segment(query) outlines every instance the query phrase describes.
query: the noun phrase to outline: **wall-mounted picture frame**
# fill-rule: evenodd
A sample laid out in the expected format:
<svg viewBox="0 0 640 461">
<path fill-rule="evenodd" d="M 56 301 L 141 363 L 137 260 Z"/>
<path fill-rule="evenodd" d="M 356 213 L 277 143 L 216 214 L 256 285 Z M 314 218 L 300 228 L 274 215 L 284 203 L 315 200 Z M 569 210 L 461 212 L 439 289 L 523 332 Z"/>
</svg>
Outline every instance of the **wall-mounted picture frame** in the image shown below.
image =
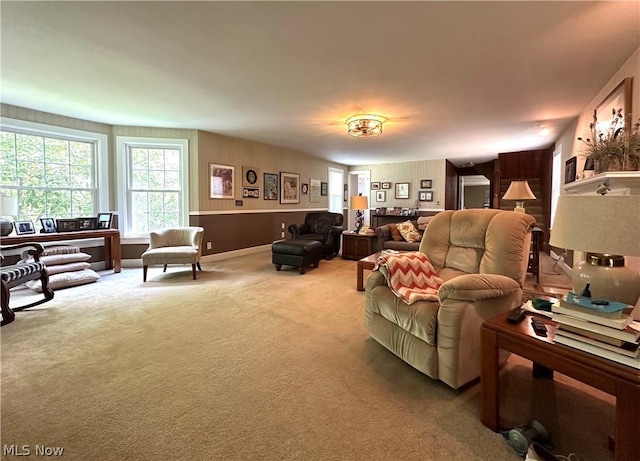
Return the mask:
<svg viewBox="0 0 640 461">
<path fill-rule="evenodd" d="M 328 183 L 326 182 L 321 182 L 321 196 L 327 196 L 328 194 Z"/>
<path fill-rule="evenodd" d="M 565 184 L 566 184 L 576 181 L 577 167 L 577 157 L 574 156 L 565 162 Z"/>
<path fill-rule="evenodd" d="M 310 190 L 309 201 L 312 202 L 320 202 L 321 185 L 321 181 L 316 179 L 310 179 Z"/>
<path fill-rule="evenodd" d="M 259 197 L 259 188 L 243 188 L 243 198 L 251 198 L 258 199 Z"/>
<path fill-rule="evenodd" d="M 373 190 L 377 190 L 381 188 L 381 183 L 379 182 L 372 182 L 371 185 L 371 189 Z"/>
<path fill-rule="evenodd" d="M 308 183 L 302 183 L 301 186 L 301 195 L 308 195 L 309 187 Z"/>
<path fill-rule="evenodd" d="M 113 214 L 109 212 L 106 212 L 102 213 L 98 213 L 97 220 L 97 229 L 110 229 L 111 227 Z"/>
<path fill-rule="evenodd" d="M 72 232 L 78 230 L 78 222 L 76 218 L 72 219 L 56 219 L 56 226 L 59 232 Z"/>
<path fill-rule="evenodd" d="M 376 202 L 385 202 L 386 200 L 386 191 L 380 190 L 378 192 L 377 190 L 375 194 Z"/>
<path fill-rule="evenodd" d="M 40 218 L 41 226 L 42 226 L 41 233 L 56 233 L 57 231 L 54 219 L 52 218 Z"/>
<path fill-rule="evenodd" d="M 433 191 L 419 191 L 419 201 L 424 202 L 432 202 L 433 200 Z"/>
<path fill-rule="evenodd" d="M 98 220 L 97 217 L 83 217 L 81 218 L 77 218 L 78 224 L 78 230 L 93 230 L 97 229 L 97 224 Z"/>
<path fill-rule="evenodd" d="M 621 131 L 623 128 L 625 132 L 631 133 L 632 117 L 631 109 L 632 101 L 632 77 L 627 77 L 620 82 L 604 99 L 594 110 L 593 118 L 596 125 L 596 132 L 600 133 L 607 131 L 611 128 L 614 117 L 614 112 L 620 110 L 624 118 L 623 126 L 618 127 Z"/>
<path fill-rule="evenodd" d="M 409 197 L 409 183 L 396 183 L 395 186 L 395 198 L 398 199 L 408 199 Z"/>
<path fill-rule="evenodd" d="M 234 172 L 235 168 L 233 166 L 209 163 L 210 189 L 210 199 L 234 199 Z"/>
<path fill-rule="evenodd" d="M 28 221 L 24 220 L 26 221 L 17 221 L 14 223 L 17 236 L 18 235 L 33 234 L 36 234 L 34 225 L 32 221 Z"/>
<path fill-rule="evenodd" d="M 242 166 L 243 176 L 243 187 L 256 187 L 258 184 L 259 172 L 258 168 L 249 166 Z"/>
<path fill-rule="evenodd" d="M 264 187 L 263 200 L 278 200 L 279 189 L 278 188 L 278 181 L 279 179 L 277 174 L 269 173 L 264 173 L 263 175 Z"/>
<path fill-rule="evenodd" d="M 295 204 L 300 203 L 300 175 L 296 173 L 280 172 L 280 204 Z"/>
<path fill-rule="evenodd" d="M 421 179 L 421 183 L 420 187 L 423 189 L 431 189 L 432 187 L 432 180 L 430 179 L 423 179 L 422 181 Z"/>
<path fill-rule="evenodd" d="M 382 185 L 382 189 L 391 189 L 392 187 L 392 183 L 390 182 L 382 182 L 381 187 Z"/>
</svg>

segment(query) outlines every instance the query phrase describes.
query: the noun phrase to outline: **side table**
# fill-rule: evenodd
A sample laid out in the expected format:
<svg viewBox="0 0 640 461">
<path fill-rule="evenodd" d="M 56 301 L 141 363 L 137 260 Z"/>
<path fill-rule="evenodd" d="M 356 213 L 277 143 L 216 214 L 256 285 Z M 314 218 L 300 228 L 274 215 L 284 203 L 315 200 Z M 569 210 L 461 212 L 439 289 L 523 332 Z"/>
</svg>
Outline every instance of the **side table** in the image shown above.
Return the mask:
<svg viewBox="0 0 640 461">
<path fill-rule="evenodd" d="M 370 255 L 374 252 L 373 246 L 376 236 L 375 234 L 358 234 L 348 231 L 344 231 L 342 235 L 343 240 L 342 243 L 342 258 L 350 260 L 360 260 L 360 259 Z"/>
</svg>

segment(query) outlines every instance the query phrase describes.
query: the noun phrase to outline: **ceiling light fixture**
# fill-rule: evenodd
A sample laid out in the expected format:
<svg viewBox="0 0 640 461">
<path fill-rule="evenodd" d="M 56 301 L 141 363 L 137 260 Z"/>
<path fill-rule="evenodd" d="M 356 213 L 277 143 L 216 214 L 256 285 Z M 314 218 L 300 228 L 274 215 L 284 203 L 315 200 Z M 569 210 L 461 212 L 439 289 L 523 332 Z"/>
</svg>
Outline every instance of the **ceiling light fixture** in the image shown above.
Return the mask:
<svg viewBox="0 0 640 461">
<path fill-rule="evenodd" d="M 548 127 L 544 124 L 543 123 L 539 123 L 537 126 L 539 129 L 539 135 L 542 136 L 546 136 L 550 134 L 550 131 Z"/>
<path fill-rule="evenodd" d="M 379 136 L 382 132 L 382 125 L 387 119 L 381 116 L 365 114 L 366 115 L 356 115 L 346 120 L 346 124 L 348 125 L 348 134 L 355 137 L 364 137 Z"/>
</svg>

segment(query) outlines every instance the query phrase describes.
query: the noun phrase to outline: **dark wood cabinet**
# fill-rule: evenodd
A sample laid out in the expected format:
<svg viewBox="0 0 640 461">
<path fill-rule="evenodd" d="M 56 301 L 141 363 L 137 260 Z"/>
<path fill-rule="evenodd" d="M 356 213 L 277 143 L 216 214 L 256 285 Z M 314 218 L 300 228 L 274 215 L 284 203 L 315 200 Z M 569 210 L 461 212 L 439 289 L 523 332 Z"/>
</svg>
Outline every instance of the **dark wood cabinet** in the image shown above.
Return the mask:
<svg viewBox="0 0 640 461">
<path fill-rule="evenodd" d="M 373 244 L 376 237 L 375 234 L 357 234 L 349 232 L 344 232 L 342 236 L 343 239 L 342 244 L 342 259 L 359 260 L 374 253 L 373 248 Z"/>
</svg>

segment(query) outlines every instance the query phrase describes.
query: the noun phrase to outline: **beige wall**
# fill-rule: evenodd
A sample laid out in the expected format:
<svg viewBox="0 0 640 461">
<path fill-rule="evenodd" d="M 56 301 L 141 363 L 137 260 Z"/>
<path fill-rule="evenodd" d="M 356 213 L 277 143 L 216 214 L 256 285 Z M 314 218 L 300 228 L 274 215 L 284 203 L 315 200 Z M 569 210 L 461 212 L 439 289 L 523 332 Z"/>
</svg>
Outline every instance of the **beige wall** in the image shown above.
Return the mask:
<svg viewBox="0 0 640 461">
<path fill-rule="evenodd" d="M 354 166 L 349 168 L 350 171 L 364 171 L 369 170 L 371 174 L 371 182 L 392 182 L 392 189 L 386 190 L 386 202 L 376 202 L 375 191 L 370 191 L 369 203 L 370 208 L 387 207 L 415 208 L 417 204 L 419 190 L 433 190 L 433 202 L 420 202 L 418 207 L 422 210 L 444 210 L 446 160 L 429 160 Z M 395 184 L 401 182 L 409 182 L 409 199 L 395 199 Z M 422 179 L 432 180 L 432 189 L 420 189 L 420 183 Z"/>
</svg>

